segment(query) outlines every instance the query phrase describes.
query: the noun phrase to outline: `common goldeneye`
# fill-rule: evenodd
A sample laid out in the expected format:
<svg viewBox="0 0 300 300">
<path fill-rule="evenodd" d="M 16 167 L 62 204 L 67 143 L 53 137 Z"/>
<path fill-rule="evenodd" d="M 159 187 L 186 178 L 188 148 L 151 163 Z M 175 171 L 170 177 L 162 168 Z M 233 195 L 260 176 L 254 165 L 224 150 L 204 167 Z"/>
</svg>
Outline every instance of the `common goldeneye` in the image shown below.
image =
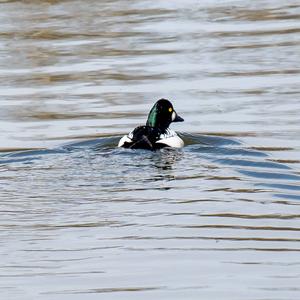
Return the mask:
<svg viewBox="0 0 300 300">
<path fill-rule="evenodd" d="M 175 131 L 169 129 L 170 122 L 180 122 L 185 121 L 175 111 L 171 102 L 166 99 L 160 99 L 155 103 L 150 112 L 145 126 L 139 126 L 137 127 L 127 135 L 123 136 L 118 143 L 118 147 L 121 147 L 135 149 L 143 149 L 154 150 L 159 149 L 165 147 L 169 147 L 180 148 L 184 146 L 183 140 L 179 137 Z"/>
</svg>

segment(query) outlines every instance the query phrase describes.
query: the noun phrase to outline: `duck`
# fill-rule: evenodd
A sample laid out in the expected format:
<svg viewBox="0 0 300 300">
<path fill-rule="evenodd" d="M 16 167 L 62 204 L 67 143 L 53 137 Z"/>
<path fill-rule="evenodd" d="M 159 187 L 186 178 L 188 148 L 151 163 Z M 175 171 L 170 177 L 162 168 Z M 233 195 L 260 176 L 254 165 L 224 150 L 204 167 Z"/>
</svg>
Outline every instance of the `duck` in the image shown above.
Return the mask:
<svg viewBox="0 0 300 300">
<path fill-rule="evenodd" d="M 184 144 L 183 140 L 178 136 L 176 132 L 170 129 L 169 127 L 172 122 L 183 122 L 184 119 L 178 115 L 174 109 L 172 104 L 169 100 L 162 98 L 157 101 L 153 106 L 148 115 L 146 125 L 139 126 L 134 129 L 128 134 L 122 137 L 118 143 L 118 147 L 134 149 L 157 150 L 165 147 L 178 148 L 182 148 Z"/>
</svg>

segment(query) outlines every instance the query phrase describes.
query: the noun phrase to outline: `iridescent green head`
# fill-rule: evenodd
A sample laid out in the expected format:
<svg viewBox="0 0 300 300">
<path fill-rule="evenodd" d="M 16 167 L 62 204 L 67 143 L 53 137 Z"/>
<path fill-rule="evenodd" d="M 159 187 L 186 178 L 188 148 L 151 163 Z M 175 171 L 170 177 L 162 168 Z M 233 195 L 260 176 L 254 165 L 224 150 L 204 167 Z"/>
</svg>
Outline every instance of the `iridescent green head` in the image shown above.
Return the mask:
<svg viewBox="0 0 300 300">
<path fill-rule="evenodd" d="M 171 102 L 166 99 L 159 99 L 154 105 L 149 113 L 146 125 L 151 127 L 155 127 L 158 128 L 163 131 L 168 128 L 171 122 L 181 122 L 185 120 L 179 116 L 174 109 L 172 104 L 171 103 Z"/>
</svg>

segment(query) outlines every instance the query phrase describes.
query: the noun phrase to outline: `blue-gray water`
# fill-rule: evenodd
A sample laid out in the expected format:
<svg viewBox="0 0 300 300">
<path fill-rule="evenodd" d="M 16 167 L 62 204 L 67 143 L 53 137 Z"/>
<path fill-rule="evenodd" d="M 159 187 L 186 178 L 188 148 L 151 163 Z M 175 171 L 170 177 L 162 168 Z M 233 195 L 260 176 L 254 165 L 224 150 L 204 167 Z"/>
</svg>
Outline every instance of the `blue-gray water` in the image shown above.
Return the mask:
<svg viewBox="0 0 300 300">
<path fill-rule="evenodd" d="M 300 91 L 300 1 L 217 1 L 210 0 L 164 1 L 1 1 L 0 6 L 0 232 L 0 299 L 16 300 L 49 299 L 159 299 L 298 300 L 300 296 Z M 172 128 L 180 133 L 186 145 L 182 150 L 166 149 L 155 152 L 118 149 L 116 145 L 120 137 L 139 124 L 143 124 L 153 103 L 161 96 L 170 99 L 185 122 L 172 124 Z"/>
</svg>

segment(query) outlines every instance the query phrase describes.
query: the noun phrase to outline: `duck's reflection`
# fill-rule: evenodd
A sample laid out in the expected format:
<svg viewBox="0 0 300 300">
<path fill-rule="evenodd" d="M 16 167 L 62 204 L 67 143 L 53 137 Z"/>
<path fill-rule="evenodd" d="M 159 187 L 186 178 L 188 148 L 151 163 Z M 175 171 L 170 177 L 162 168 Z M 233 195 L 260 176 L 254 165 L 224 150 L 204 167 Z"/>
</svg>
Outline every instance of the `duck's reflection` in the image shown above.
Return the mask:
<svg viewBox="0 0 300 300">
<path fill-rule="evenodd" d="M 181 149 L 169 148 L 165 148 L 157 152 L 152 156 L 153 166 L 158 169 L 166 171 L 167 170 L 172 170 L 175 164 L 182 159 L 184 154 L 183 153 Z"/>
</svg>

